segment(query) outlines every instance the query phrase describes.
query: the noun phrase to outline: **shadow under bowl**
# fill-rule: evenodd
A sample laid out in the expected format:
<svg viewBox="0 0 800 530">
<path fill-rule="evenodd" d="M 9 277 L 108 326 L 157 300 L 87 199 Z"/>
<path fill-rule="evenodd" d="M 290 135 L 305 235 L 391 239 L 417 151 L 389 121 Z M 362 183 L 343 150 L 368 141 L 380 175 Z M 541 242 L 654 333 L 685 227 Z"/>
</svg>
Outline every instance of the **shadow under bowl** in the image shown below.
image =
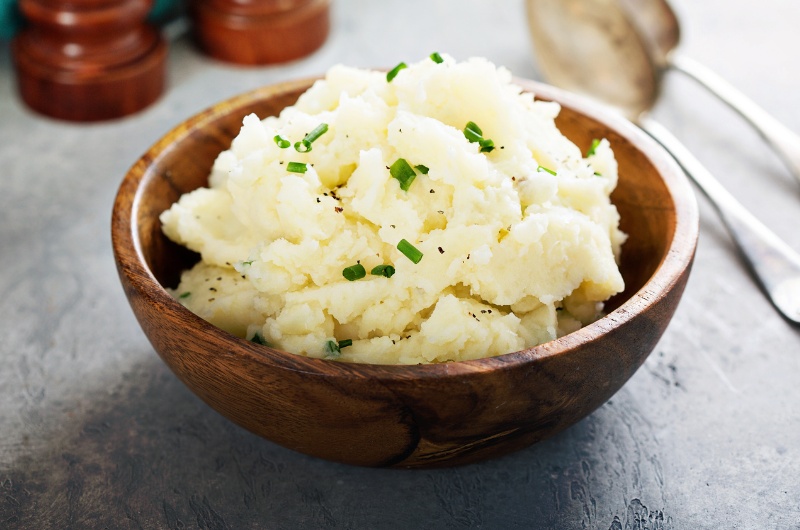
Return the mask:
<svg viewBox="0 0 800 530">
<path fill-rule="evenodd" d="M 530 349 L 486 359 L 430 365 L 400 366 L 353 364 L 309 358 L 269 348 L 233 336 L 192 314 L 164 289 L 177 286 L 180 272 L 196 263 L 197 255 L 169 241 L 162 233 L 159 216 L 184 193 L 205 185 L 214 160 L 238 133 L 244 116 L 253 112 L 263 119 L 294 103 L 314 80 L 301 80 L 269 86 L 229 99 L 179 124 L 137 161 L 122 181 L 113 209 L 111 238 L 120 279 L 139 324 L 162 359 L 191 390 L 213 408 L 242 427 L 290 449 L 329 460 L 367 466 L 424 467 L 464 464 L 515 451 L 552 435 L 579 421 L 609 399 L 643 363 L 669 323 L 687 282 L 698 236 L 698 216 L 695 196 L 680 168 L 654 141 L 630 123 L 562 90 L 525 80 L 516 80 L 526 90 L 563 106 L 556 124 L 584 151 L 594 138 L 608 138 L 616 154 L 620 178 L 612 199 L 621 214 L 621 227 L 629 237 L 623 248 L 621 269 L 627 289 L 607 302 L 607 316 L 564 337 Z"/>
</svg>

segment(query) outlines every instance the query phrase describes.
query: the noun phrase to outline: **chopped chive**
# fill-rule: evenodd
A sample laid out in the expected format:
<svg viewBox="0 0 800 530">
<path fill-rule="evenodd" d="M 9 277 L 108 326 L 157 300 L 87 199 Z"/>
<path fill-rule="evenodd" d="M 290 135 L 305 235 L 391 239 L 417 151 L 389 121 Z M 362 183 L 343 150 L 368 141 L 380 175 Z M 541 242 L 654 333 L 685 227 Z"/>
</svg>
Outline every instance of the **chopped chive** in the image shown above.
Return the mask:
<svg viewBox="0 0 800 530">
<path fill-rule="evenodd" d="M 410 260 L 417 265 L 420 262 L 424 254 L 420 251 L 405 239 L 401 239 L 397 245 L 397 249 L 402 253 Z"/>
<path fill-rule="evenodd" d="M 252 265 L 253 261 L 251 260 L 249 261 L 244 261 L 243 260 L 242 265 Z"/>
<path fill-rule="evenodd" d="M 429 170 L 430 169 L 426 166 L 421 164 L 419 165 L 414 166 L 415 170 L 422 174 L 428 174 Z"/>
<path fill-rule="evenodd" d="M 328 124 L 322 123 L 315 128 L 305 136 L 304 140 L 312 143 L 322 135 L 328 131 Z"/>
<path fill-rule="evenodd" d="M 306 173 L 307 169 L 307 165 L 305 163 L 297 162 L 289 162 L 287 165 L 287 171 L 295 173 Z"/>
<path fill-rule="evenodd" d="M 585 157 L 587 158 L 594 155 L 596 149 L 599 145 L 601 140 L 597 139 L 593 139 L 589 148 L 586 153 Z"/>
<path fill-rule="evenodd" d="M 339 345 L 336 341 L 332 340 L 328 340 L 325 344 L 325 350 L 327 354 L 325 357 L 333 359 L 338 358 L 341 354 Z"/>
<path fill-rule="evenodd" d="M 263 337 L 260 333 L 256 332 L 252 338 L 251 337 L 250 341 L 260 345 L 264 345 L 266 346 L 270 345 L 268 343 Z"/>
<path fill-rule="evenodd" d="M 463 132 L 465 136 L 471 143 L 478 142 L 483 139 L 482 135 L 482 131 L 478 125 L 471 121 L 466 124 Z"/>
<path fill-rule="evenodd" d="M 279 134 L 276 134 L 273 139 L 276 144 L 282 149 L 288 148 L 291 144 L 292 143 L 288 140 L 284 138 Z"/>
<path fill-rule="evenodd" d="M 556 171 L 553 170 L 540 165 L 539 165 L 537 169 L 537 171 L 544 171 L 552 175 L 557 175 Z"/>
<path fill-rule="evenodd" d="M 443 62 L 443 58 L 441 56 L 438 52 L 434 52 L 430 55 L 430 59 L 434 61 L 435 63 L 440 64 Z"/>
<path fill-rule="evenodd" d="M 358 264 L 344 268 L 342 272 L 343 276 L 349 281 L 354 281 L 365 277 L 366 273 L 365 268 L 360 263 L 356 263 Z"/>
<path fill-rule="evenodd" d="M 480 127 L 470 120 L 466 125 L 463 131 L 466 138 L 472 143 L 478 143 L 480 147 L 480 152 L 492 152 L 495 148 L 494 142 L 491 139 L 483 138 L 483 133 Z"/>
<path fill-rule="evenodd" d="M 416 174 L 414 170 L 405 159 L 399 158 L 394 162 L 390 168 L 390 172 L 391 176 L 399 181 L 402 190 L 407 191 L 416 177 Z"/>
<path fill-rule="evenodd" d="M 180 294 L 179 297 L 180 299 L 184 299 L 190 296 L 191 294 L 192 293 L 188 291 Z"/>
<path fill-rule="evenodd" d="M 383 276 L 387 278 L 391 278 L 395 272 L 395 268 L 391 265 L 386 264 L 382 264 L 375 267 L 371 270 L 370 274 L 379 276 Z"/>
<path fill-rule="evenodd" d="M 346 347 L 351 346 L 353 342 L 352 339 L 345 339 L 338 342 L 338 346 L 340 350 Z"/>
<path fill-rule="evenodd" d="M 387 82 L 391 82 L 397 75 L 401 70 L 407 68 L 407 67 L 406 63 L 402 62 L 399 63 L 399 64 L 389 71 L 386 75 Z"/>
<path fill-rule="evenodd" d="M 302 153 L 308 152 L 312 150 L 312 143 L 328 130 L 328 125 L 325 123 L 321 123 L 304 137 L 303 141 L 299 141 L 294 144 L 295 150 Z"/>
</svg>

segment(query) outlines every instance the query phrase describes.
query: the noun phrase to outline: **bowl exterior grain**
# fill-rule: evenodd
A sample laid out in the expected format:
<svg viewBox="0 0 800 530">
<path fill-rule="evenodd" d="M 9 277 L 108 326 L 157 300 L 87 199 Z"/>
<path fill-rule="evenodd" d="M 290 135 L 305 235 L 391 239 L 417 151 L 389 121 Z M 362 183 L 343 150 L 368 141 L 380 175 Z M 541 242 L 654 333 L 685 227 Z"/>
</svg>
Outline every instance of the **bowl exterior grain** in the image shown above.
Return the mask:
<svg viewBox="0 0 800 530">
<path fill-rule="evenodd" d="M 120 279 L 135 314 L 155 350 L 180 379 L 205 402 L 235 423 L 285 447 L 326 459 L 367 466 L 427 467 L 468 463 L 517 450 L 556 433 L 582 419 L 611 397 L 643 363 L 670 321 L 686 284 L 696 245 L 698 220 L 695 198 L 681 170 L 662 149 L 629 122 L 606 114 L 569 93 L 528 81 L 517 80 L 528 91 L 563 104 L 558 127 L 584 150 L 594 138 L 609 138 L 620 165 L 620 183 L 612 198 L 621 213 L 623 230 L 629 234 L 620 263 L 627 290 L 608 302 L 609 314 L 597 322 L 557 340 L 527 350 L 480 360 L 431 365 L 407 366 L 357 365 L 302 357 L 241 340 L 213 326 L 186 310 L 163 287 L 176 287 L 180 271 L 192 265 L 197 256 L 164 238 L 158 218 L 181 194 L 206 184 L 212 162 L 238 132 L 243 115 L 253 112 L 264 118 L 293 103 L 312 81 L 302 80 L 264 88 L 230 99 L 182 123 L 151 148 L 130 170 L 122 182 L 112 213 L 112 240 Z"/>
</svg>

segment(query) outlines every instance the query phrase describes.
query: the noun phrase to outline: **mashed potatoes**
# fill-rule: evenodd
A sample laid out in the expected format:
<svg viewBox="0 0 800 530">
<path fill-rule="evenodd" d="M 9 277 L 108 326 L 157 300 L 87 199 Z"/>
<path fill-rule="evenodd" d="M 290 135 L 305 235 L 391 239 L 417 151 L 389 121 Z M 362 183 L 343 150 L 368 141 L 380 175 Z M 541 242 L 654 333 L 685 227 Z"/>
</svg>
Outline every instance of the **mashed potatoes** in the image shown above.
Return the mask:
<svg viewBox="0 0 800 530">
<path fill-rule="evenodd" d="M 598 318 L 604 300 L 624 288 L 616 262 L 624 235 L 618 230 L 618 212 L 608 199 L 617 182 L 617 166 L 607 140 L 599 141 L 587 158 L 555 128 L 558 104 L 538 101 L 511 83 L 510 73 L 480 58 L 458 63 L 446 55 L 442 63 L 428 58 L 399 71 L 389 82 L 385 73 L 336 66 L 278 117 L 247 116 L 230 149 L 218 155 L 208 187 L 186 194 L 161 217 L 166 236 L 202 254 L 202 261 L 184 274 L 175 295 L 193 312 L 231 333 L 298 354 L 363 363 L 410 364 L 472 359 L 513 352 L 556 338 Z"/>
</svg>

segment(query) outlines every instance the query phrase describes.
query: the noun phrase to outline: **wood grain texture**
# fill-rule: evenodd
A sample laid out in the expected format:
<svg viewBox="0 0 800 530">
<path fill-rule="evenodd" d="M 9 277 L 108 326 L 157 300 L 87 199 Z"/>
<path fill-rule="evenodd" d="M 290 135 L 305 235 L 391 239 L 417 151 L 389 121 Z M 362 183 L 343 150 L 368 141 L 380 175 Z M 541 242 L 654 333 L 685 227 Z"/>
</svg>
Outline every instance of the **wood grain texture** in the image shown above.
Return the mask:
<svg viewBox="0 0 800 530">
<path fill-rule="evenodd" d="M 152 4 L 151 0 L 20 0 L 20 9 L 30 24 L 13 41 L 13 54 L 20 96 L 31 109 L 51 117 L 73 121 L 98 121 L 116 118 L 139 111 L 154 102 L 163 92 L 165 80 L 166 44 L 156 29 L 143 22 Z"/>
<path fill-rule="evenodd" d="M 319 48 L 326 41 L 330 28 L 330 0 L 191 0 L 189 7 L 195 41 L 207 55 L 223 61 L 248 65 L 256 65 L 287 62 L 306 56 Z"/>
<path fill-rule="evenodd" d="M 388 366 L 347 364 L 292 355 L 233 337 L 189 312 L 167 293 L 163 286 L 174 286 L 179 273 L 197 259 L 164 238 L 157 216 L 185 192 L 206 184 L 211 164 L 239 130 L 243 116 L 253 111 L 261 117 L 277 114 L 312 83 L 308 79 L 268 87 L 228 100 L 182 123 L 152 147 L 131 169 L 119 189 L 112 217 L 112 240 L 120 279 L 136 316 L 156 351 L 181 380 L 205 402 L 236 423 L 279 444 L 307 454 L 336 461 L 369 466 L 426 467 L 468 463 L 507 453 L 555 434 L 583 418 L 611 397 L 641 365 L 664 331 L 681 297 L 694 255 L 699 219 L 694 196 L 679 168 L 656 144 L 627 121 L 603 114 L 570 94 L 528 81 L 519 81 L 528 91 L 563 104 L 558 123 L 564 133 L 585 150 L 593 138 L 609 138 L 620 165 L 620 183 L 612 198 L 622 214 L 622 227 L 629 235 L 621 266 L 627 289 L 610 302 L 610 315 L 568 336 L 531 349 L 489 359 L 436 365 Z"/>
</svg>

